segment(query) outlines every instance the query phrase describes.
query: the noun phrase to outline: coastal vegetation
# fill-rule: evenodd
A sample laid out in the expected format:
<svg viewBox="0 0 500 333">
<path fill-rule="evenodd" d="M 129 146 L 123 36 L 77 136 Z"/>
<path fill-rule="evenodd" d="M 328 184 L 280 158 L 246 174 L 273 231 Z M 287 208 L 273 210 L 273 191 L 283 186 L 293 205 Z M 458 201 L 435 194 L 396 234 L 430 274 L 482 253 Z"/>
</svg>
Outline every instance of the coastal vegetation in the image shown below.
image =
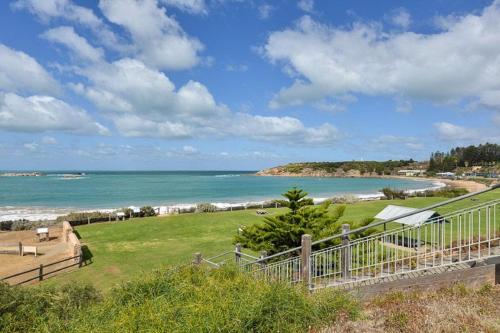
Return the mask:
<svg viewBox="0 0 500 333">
<path fill-rule="evenodd" d="M 136 332 L 140 331 L 197 332 L 408 332 L 466 332 L 473 331 L 496 332 L 500 330 L 500 286 L 486 286 L 476 289 L 469 289 L 461 285 L 454 285 L 436 292 L 389 293 L 363 303 L 359 302 L 350 294 L 329 289 L 311 294 L 301 287 L 257 280 L 237 272 L 230 267 L 211 271 L 202 267 L 186 267 L 176 271 L 158 270 L 117 286 L 108 293 L 103 293 L 88 284 L 74 284 L 55 287 L 44 285 L 32 288 L 12 287 L 0 283 L 0 332 Z"/>
<path fill-rule="evenodd" d="M 468 193 L 468 190 L 463 188 L 456 188 L 448 186 L 434 190 L 418 191 L 412 193 L 408 193 L 402 190 L 395 189 L 387 187 L 380 190 L 384 195 L 384 199 L 388 200 L 399 199 L 405 199 L 409 197 L 435 197 L 452 198 L 460 196 Z"/>
<path fill-rule="evenodd" d="M 500 163 L 500 145 L 496 144 L 486 143 L 476 146 L 472 145 L 465 147 L 456 147 L 447 152 L 433 152 L 430 157 L 428 171 L 432 172 L 453 171 L 460 167 L 466 167 L 479 166 L 487 168 L 489 167 L 493 167 Z"/>
<path fill-rule="evenodd" d="M 390 175 L 395 174 L 398 169 L 411 166 L 417 164 L 413 159 L 408 160 L 388 161 L 355 161 L 333 162 L 314 162 L 292 163 L 282 166 L 261 171 L 259 174 L 264 175 L 268 174 L 271 175 L 278 173 L 295 174 L 302 174 L 322 172 L 326 174 L 341 176 L 346 174 L 350 171 L 355 171 L 361 175 Z"/>
<path fill-rule="evenodd" d="M 176 332 L 304 332 L 312 329 L 317 330 L 331 326 L 339 319 L 353 320 L 359 317 L 360 305 L 345 293 L 332 290 L 325 290 L 311 295 L 306 288 L 275 282 L 266 282 L 241 273 L 231 267 L 211 270 L 204 266 L 190 266 L 171 271 L 161 270 L 150 273 L 116 287 L 107 294 L 103 295 L 90 286 L 74 284 L 61 287 L 10 288 L 0 283 L 0 332 L 157 332 L 161 331 Z"/>
</svg>

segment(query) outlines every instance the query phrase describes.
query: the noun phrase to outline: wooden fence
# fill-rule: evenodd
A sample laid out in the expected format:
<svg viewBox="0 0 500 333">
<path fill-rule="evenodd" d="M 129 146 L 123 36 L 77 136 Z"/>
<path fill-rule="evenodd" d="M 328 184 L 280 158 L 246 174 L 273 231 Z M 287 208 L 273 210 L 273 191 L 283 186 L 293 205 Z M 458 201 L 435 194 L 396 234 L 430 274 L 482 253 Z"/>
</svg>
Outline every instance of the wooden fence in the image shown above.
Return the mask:
<svg viewBox="0 0 500 333">
<path fill-rule="evenodd" d="M 40 264 L 38 267 L 24 271 L 4 277 L 0 278 L 0 281 L 9 283 L 11 285 L 19 285 L 34 281 L 42 281 L 46 277 L 54 274 L 66 269 L 77 266 L 80 268 L 82 267 L 84 262 L 82 253 L 78 254 L 80 255 L 70 257 L 47 264 Z M 69 261 L 69 265 L 65 263 Z M 29 274 L 29 278 L 25 276 Z"/>
</svg>

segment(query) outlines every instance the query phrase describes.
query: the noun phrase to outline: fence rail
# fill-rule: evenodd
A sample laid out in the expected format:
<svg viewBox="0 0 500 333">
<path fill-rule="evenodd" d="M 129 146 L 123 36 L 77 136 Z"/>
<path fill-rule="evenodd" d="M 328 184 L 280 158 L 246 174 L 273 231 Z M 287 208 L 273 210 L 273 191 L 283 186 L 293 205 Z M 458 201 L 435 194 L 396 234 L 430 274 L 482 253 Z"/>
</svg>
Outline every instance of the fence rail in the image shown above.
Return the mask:
<svg viewBox="0 0 500 333">
<path fill-rule="evenodd" d="M 312 242 L 310 235 L 303 235 L 301 246 L 268 256 L 263 252 L 259 258 L 241 252 L 241 248 L 238 244 L 234 250 L 198 262 L 206 262 L 217 268 L 234 257 L 240 270 L 257 277 L 272 280 L 294 283 L 305 282 L 311 290 L 397 275 L 425 270 L 434 267 L 442 267 L 500 255 L 500 198 L 484 203 L 461 209 L 412 225 L 381 231 L 364 237 L 350 240 L 354 234 L 428 210 L 443 206 L 500 188 L 500 184 L 484 190 L 451 199 L 386 220 L 376 222 L 361 228 L 350 230 L 348 224 L 343 225 L 342 233 Z M 339 244 L 313 252 L 311 247 L 334 239 Z M 214 261 L 224 257 L 223 261 Z M 276 261 L 280 256 L 284 259 Z"/>
<path fill-rule="evenodd" d="M 36 272 L 36 274 L 29 277 L 29 278 L 19 281 L 14 281 L 9 284 L 14 285 L 19 285 L 33 281 L 37 280 L 41 281 L 47 276 L 78 265 L 80 269 L 83 265 L 83 254 L 78 255 L 70 257 L 47 264 L 41 264 L 37 267 L 10 275 L 5 277 L 0 278 L 0 282 L 1 281 L 9 283 L 9 280 L 25 275 L 29 273 Z M 61 267 L 57 267 L 53 270 L 47 271 L 47 268 L 63 263 L 69 261 L 74 261 L 68 265 Z"/>
</svg>

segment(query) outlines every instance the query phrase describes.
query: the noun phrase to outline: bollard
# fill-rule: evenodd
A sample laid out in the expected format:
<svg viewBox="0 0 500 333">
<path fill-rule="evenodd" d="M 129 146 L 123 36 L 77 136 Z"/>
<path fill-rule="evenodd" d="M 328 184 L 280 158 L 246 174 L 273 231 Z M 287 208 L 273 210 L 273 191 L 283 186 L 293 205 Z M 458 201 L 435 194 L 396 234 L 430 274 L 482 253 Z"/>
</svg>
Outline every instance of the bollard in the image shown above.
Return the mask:
<svg viewBox="0 0 500 333">
<path fill-rule="evenodd" d="M 302 263 L 301 278 L 302 282 L 306 284 L 309 288 L 310 284 L 310 262 L 311 248 L 312 236 L 308 234 L 303 234 L 301 240 L 301 259 Z"/>
<path fill-rule="evenodd" d="M 350 270 L 351 266 L 350 257 L 349 237 L 348 233 L 350 229 L 350 225 L 348 224 L 343 224 L 342 227 L 342 247 L 343 245 L 341 252 L 341 269 L 343 280 L 350 279 L 351 275 L 351 271 Z"/>
<path fill-rule="evenodd" d="M 194 258 L 193 263 L 195 265 L 200 265 L 202 261 L 202 254 L 198 252 L 194 254 Z"/>
</svg>

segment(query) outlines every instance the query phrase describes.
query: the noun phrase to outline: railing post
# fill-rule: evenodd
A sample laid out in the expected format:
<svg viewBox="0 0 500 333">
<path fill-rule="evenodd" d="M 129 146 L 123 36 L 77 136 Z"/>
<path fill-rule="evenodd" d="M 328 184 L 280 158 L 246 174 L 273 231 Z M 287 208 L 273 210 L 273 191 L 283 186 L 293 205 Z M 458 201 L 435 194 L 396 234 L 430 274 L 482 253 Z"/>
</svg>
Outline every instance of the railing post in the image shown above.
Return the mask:
<svg viewBox="0 0 500 333">
<path fill-rule="evenodd" d="M 260 259 L 264 259 L 267 255 L 267 251 L 263 250 L 265 251 L 260 251 Z M 265 267 L 266 266 L 266 262 L 264 260 L 260 262 L 261 267 Z"/>
<path fill-rule="evenodd" d="M 351 275 L 350 268 L 351 261 L 350 263 L 350 256 L 349 237 L 350 225 L 348 224 L 343 224 L 342 227 L 342 247 L 343 245 L 341 252 L 342 253 L 341 270 L 343 279 L 350 279 Z"/>
<path fill-rule="evenodd" d="M 39 281 L 42 281 L 43 279 L 43 264 L 40 264 L 39 269 Z"/>
<path fill-rule="evenodd" d="M 241 244 L 237 243 L 239 244 L 236 244 L 235 249 L 235 260 L 237 265 L 239 266 L 241 261 Z"/>
<path fill-rule="evenodd" d="M 301 240 L 301 264 L 302 262 L 301 278 L 302 282 L 306 284 L 309 288 L 310 284 L 310 274 L 311 270 L 310 263 L 311 247 L 312 239 L 311 235 L 307 234 L 303 234 Z"/>
<path fill-rule="evenodd" d="M 202 261 L 202 254 L 198 252 L 194 254 L 194 258 L 193 263 L 195 265 L 200 265 Z"/>
</svg>

